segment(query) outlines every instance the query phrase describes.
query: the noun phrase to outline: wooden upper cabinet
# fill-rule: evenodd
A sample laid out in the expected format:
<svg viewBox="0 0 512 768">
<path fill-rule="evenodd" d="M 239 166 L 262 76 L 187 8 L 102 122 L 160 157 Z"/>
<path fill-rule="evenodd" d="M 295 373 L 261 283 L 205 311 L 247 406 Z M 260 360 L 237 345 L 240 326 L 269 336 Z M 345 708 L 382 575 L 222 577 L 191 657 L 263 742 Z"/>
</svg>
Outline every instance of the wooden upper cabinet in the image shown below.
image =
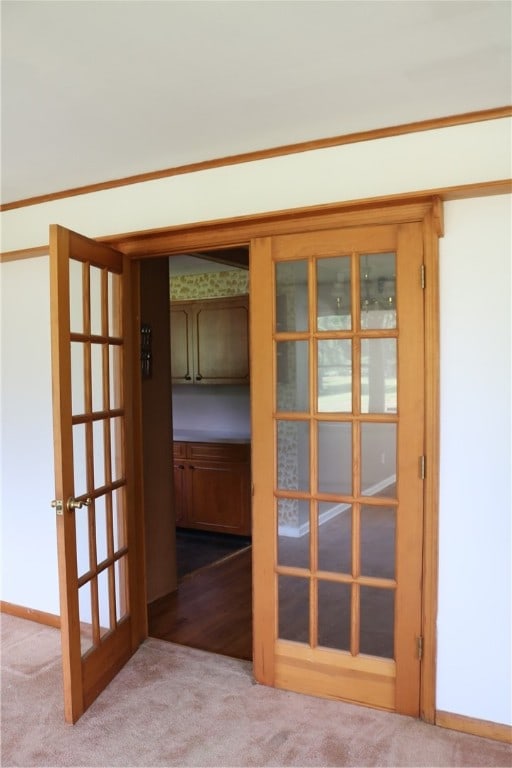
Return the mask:
<svg viewBox="0 0 512 768">
<path fill-rule="evenodd" d="M 171 370 L 173 383 L 202 385 L 209 384 L 238 384 L 249 383 L 248 305 L 248 295 L 234 297 L 185 302 L 179 301 L 171 301 Z"/>
</svg>

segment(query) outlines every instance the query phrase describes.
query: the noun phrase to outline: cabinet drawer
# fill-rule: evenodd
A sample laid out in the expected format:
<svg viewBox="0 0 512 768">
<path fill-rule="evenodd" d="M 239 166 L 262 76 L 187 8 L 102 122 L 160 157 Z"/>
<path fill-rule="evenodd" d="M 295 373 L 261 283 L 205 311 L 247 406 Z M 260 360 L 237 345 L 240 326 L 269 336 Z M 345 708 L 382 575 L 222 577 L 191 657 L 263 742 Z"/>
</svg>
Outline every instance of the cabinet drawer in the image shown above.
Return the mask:
<svg viewBox="0 0 512 768">
<path fill-rule="evenodd" d="M 240 462 L 245 463 L 249 461 L 250 451 L 249 445 L 243 444 L 219 443 L 190 443 L 188 457 L 191 459 L 208 459 L 218 461 Z"/>
</svg>

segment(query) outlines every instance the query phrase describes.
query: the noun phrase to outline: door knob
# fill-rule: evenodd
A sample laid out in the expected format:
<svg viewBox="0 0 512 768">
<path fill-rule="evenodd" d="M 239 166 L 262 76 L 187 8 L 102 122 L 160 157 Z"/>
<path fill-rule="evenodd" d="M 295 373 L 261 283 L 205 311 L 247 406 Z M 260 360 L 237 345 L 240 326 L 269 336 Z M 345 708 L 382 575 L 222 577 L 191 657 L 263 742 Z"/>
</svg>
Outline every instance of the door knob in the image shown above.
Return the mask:
<svg viewBox="0 0 512 768">
<path fill-rule="evenodd" d="M 67 508 L 69 512 L 75 509 L 79 509 L 85 506 L 90 506 L 92 502 L 92 498 L 88 497 L 82 500 L 78 500 L 72 497 L 70 497 L 67 502 Z"/>
<path fill-rule="evenodd" d="M 88 506 L 92 503 L 92 499 L 89 497 L 83 500 L 78 500 L 72 497 L 70 497 L 67 502 L 66 507 L 68 511 L 72 511 L 74 509 L 78 509 L 84 506 Z M 52 508 L 56 510 L 57 515 L 63 515 L 63 501 L 59 499 L 54 499 L 51 503 Z"/>
</svg>

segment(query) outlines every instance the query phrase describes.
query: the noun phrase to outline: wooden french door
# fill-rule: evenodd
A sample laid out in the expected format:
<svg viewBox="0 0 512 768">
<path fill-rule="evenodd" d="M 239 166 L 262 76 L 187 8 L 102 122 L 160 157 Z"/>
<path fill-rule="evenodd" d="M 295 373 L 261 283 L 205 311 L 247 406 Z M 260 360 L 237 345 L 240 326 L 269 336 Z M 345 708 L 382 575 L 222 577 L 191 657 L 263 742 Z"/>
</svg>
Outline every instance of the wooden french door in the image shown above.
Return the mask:
<svg viewBox="0 0 512 768">
<path fill-rule="evenodd" d="M 351 701 L 417 716 L 420 708 L 424 415 L 424 319 L 422 281 L 423 239 L 421 222 L 392 225 L 356 227 L 254 239 L 251 250 L 251 365 L 253 476 L 254 675 L 262 683 L 310 694 Z"/>
<path fill-rule="evenodd" d="M 132 331 L 129 309 L 130 269 L 122 254 L 61 227 L 53 225 L 50 229 L 50 272 L 55 471 L 56 495 L 52 505 L 56 509 L 65 712 L 67 722 L 75 722 L 126 662 L 144 638 L 145 624 L 137 589 L 137 544 L 135 535 L 132 394 Z"/>
</svg>

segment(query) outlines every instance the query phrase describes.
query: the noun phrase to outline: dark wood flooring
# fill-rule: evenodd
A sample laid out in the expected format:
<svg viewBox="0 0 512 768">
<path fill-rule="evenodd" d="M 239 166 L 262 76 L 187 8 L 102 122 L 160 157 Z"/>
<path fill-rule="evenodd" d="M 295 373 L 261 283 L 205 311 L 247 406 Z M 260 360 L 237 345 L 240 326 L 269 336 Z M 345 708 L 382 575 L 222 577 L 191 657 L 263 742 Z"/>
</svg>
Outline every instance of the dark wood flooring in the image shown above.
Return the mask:
<svg viewBox="0 0 512 768">
<path fill-rule="evenodd" d="M 220 654 L 248 660 L 252 660 L 252 595 L 251 548 L 247 547 L 208 567 L 203 568 L 185 577 L 179 584 L 178 590 L 151 603 L 148 608 L 149 628 L 150 636 Z"/>
<path fill-rule="evenodd" d="M 177 528 L 176 533 L 176 553 L 178 582 L 181 582 L 184 577 L 200 569 L 213 564 L 229 555 L 250 545 L 252 538 L 242 536 L 197 530 Z"/>
</svg>

